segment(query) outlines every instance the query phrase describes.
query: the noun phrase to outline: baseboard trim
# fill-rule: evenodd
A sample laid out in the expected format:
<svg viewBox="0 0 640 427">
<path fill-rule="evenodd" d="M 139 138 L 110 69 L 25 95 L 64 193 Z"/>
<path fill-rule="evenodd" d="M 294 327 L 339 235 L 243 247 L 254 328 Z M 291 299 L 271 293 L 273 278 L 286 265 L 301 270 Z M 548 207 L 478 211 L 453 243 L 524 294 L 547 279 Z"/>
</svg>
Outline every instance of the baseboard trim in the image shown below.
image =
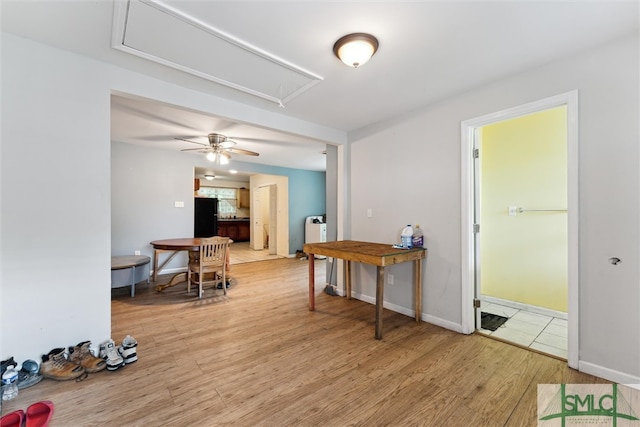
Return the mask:
<svg viewBox="0 0 640 427">
<path fill-rule="evenodd" d="M 514 301 L 506 300 L 499 298 L 485 295 L 481 295 L 480 300 L 484 302 L 497 304 L 529 312 L 543 315 L 568 320 L 568 313 L 550 309 L 543 307 L 526 304 Z"/>
<path fill-rule="evenodd" d="M 458 333 L 463 333 L 462 326 L 461 324 L 449 321 L 429 314 L 421 313 L 421 320 L 427 323 L 430 323 Z M 415 317 L 415 310 L 408 309 L 404 307 L 386 302 L 384 302 L 383 307 L 392 311 L 411 317 Z M 353 298 L 375 305 L 375 298 L 362 294 L 352 292 L 352 298 Z"/>
<path fill-rule="evenodd" d="M 640 377 L 629 374 L 584 361 L 579 361 L 579 371 L 592 375 L 617 383 L 636 389 L 640 389 Z"/>
<path fill-rule="evenodd" d="M 422 313 L 422 320 L 424 321 L 458 333 L 464 334 L 463 327 L 462 329 L 462 324 L 453 322 L 428 314 Z"/>
<path fill-rule="evenodd" d="M 187 272 L 187 268 L 185 267 L 180 267 L 178 268 L 174 268 L 166 269 L 166 268 L 161 271 L 161 275 L 164 275 L 182 273 Z M 153 275 L 153 270 L 151 270 L 150 274 Z"/>
<path fill-rule="evenodd" d="M 408 309 L 404 307 L 384 301 L 383 303 L 383 307 L 392 311 L 411 317 L 415 317 L 415 310 Z M 352 298 L 353 298 L 375 305 L 376 302 L 375 297 L 370 297 L 370 296 L 359 293 L 352 292 Z"/>
</svg>

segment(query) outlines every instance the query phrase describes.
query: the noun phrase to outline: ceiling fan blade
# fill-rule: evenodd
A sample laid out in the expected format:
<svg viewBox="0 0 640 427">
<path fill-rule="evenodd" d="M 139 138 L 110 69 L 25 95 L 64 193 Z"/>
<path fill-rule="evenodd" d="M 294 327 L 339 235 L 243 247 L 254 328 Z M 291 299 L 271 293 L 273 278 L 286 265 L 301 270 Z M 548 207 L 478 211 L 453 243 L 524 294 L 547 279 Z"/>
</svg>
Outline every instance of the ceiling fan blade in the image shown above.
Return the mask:
<svg viewBox="0 0 640 427">
<path fill-rule="evenodd" d="M 205 148 L 200 148 L 186 149 L 182 149 L 179 151 L 196 151 L 206 153 L 212 151 L 209 147 Z"/>
<path fill-rule="evenodd" d="M 219 146 L 219 147 L 227 149 L 228 148 L 230 148 L 237 144 L 235 141 L 227 139 L 223 142 L 217 145 Z"/>
<path fill-rule="evenodd" d="M 235 154 L 239 154 L 253 156 L 259 156 L 259 153 L 243 149 L 237 148 L 226 148 L 225 151 L 230 152 Z"/>
<path fill-rule="evenodd" d="M 207 147 L 209 144 L 202 143 L 185 139 L 183 138 L 175 137 L 174 139 L 191 143 L 196 144 Z"/>
</svg>

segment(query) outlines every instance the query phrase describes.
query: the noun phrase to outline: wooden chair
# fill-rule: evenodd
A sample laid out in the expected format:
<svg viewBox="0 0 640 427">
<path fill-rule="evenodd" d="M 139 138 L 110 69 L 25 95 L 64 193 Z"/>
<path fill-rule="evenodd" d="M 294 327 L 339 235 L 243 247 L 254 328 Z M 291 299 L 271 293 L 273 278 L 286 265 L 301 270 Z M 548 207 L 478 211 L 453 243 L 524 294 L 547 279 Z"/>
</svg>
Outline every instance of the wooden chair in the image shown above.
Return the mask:
<svg viewBox="0 0 640 427">
<path fill-rule="evenodd" d="M 198 284 L 199 294 L 200 299 L 203 295 L 203 285 L 212 283 L 216 284 L 221 283 L 225 295 L 227 294 L 226 283 L 226 266 L 227 252 L 229 244 L 229 237 L 217 237 L 202 238 L 200 246 L 198 259 L 191 259 L 188 266 L 187 285 L 187 291 L 190 293 L 192 282 Z M 214 280 L 205 280 L 205 274 L 212 274 Z M 197 273 L 198 278 L 197 283 L 192 274 Z"/>
</svg>

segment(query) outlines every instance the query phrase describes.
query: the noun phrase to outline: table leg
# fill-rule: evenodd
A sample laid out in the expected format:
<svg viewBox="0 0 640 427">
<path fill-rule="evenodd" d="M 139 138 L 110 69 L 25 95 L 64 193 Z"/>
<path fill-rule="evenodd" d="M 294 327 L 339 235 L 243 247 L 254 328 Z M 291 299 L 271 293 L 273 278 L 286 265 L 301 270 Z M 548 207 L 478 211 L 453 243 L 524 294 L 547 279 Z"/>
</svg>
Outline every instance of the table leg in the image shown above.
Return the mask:
<svg viewBox="0 0 640 427">
<path fill-rule="evenodd" d="M 384 267 L 377 266 L 377 270 L 376 291 L 376 315 L 375 334 L 375 338 L 379 340 L 382 339 L 382 331 L 383 309 L 384 285 Z"/>
<path fill-rule="evenodd" d="M 155 282 L 157 281 L 158 267 L 158 261 L 159 251 L 156 249 L 154 249 L 154 254 L 153 273 L 153 281 Z"/>
<path fill-rule="evenodd" d="M 345 272 L 344 270 L 345 278 L 345 295 L 347 299 L 351 299 L 352 292 L 351 289 L 351 261 L 347 260 L 345 260 Z"/>
<path fill-rule="evenodd" d="M 131 297 L 134 297 L 135 293 L 135 274 L 136 268 L 134 265 L 132 268 L 131 288 Z"/>
<path fill-rule="evenodd" d="M 421 322 L 422 298 L 422 259 L 414 260 L 415 288 L 415 312 L 416 322 Z"/>
<path fill-rule="evenodd" d="M 156 249 L 155 251 L 154 249 L 154 271 L 153 275 L 154 279 L 154 283 L 157 279 L 157 274 L 181 251 L 179 250 L 173 251 L 171 255 L 164 261 L 162 263 L 159 267 L 158 264 L 157 266 L 158 262 L 159 253 L 163 252 L 167 252 L 167 250 Z"/>
<path fill-rule="evenodd" d="M 315 308 L 315 266 L 315 256 L 311 252 L 308 256 L 308 260 L 309 264 L 308 266 L 309 284 L 308 283 L 309 289 L 309 310 L 314 312 Z"/>
</svg>

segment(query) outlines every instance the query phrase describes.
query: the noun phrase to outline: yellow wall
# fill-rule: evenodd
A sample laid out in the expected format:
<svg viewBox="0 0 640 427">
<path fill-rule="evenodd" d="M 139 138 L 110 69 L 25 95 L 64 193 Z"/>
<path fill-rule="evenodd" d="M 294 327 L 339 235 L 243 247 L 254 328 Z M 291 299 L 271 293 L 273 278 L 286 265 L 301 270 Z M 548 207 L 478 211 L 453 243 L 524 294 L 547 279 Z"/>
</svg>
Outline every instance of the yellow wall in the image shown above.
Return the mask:
<svg viewBox="0 0 640 427">
<path fill-rule="evenodd" d="M 527 209 L 566 209 L 567 197 L 566 108 L 564 106 L 486 126 L 481 129 L 480 158 L 480 262 L 481 294 L 565 312 L 567 311 L 567 212 L 528 212 L 509 217 L 508 206 L 515 206 Z"/>
</svg>

